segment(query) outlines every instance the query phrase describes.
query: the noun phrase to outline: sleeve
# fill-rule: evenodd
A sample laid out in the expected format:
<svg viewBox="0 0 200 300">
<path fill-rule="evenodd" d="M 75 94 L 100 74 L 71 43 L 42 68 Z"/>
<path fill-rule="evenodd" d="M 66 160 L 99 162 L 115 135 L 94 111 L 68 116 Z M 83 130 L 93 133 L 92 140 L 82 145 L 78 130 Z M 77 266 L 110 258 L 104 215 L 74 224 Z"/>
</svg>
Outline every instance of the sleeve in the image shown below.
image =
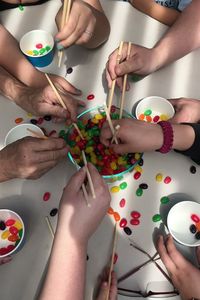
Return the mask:
<svg viewBox="0 0 200 300">
<path fill-rule="evenodd" d="M 181 11 L 185 9 L 192 1 L 193 0 L 180 0 L 179 2 L 178 9 Z"/>
<path fill-rule="evenodd" d="M 195 132 L 195 139 L 193 144 L 189 149 L 185 151 L 181 151 L 175 150 L 176 152 L 180 153 L 189 157 L 196 163 L 199 165 L 200 165 L 200 124 L 183 123 L 183 124 L 192 126 Z"/>
</svg>

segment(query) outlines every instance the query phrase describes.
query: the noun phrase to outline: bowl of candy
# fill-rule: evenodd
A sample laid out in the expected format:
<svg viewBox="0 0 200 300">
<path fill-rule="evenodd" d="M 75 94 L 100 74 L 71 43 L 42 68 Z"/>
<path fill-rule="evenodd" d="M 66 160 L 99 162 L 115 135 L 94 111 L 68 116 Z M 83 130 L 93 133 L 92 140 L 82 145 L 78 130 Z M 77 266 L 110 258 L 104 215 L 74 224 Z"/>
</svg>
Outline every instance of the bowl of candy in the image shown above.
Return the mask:
<svg viewBox="0 0 200 300">
<path fill-rule="evenodd" d="M 0 209 L 0 259 L 4 258 L 4 257 L 12 255 L 19 251 L 21 249 L 24 238 L 25 229 L 24 224 L 21 218 L 16 212 L 6 209 Z"/>
<path fill-rule="evenodd" d="M 196 247 L 200 245 L 200 204 L 196 202 L 190 201 L 181 201 L 173 206 L 170 210 L 168 214 L 167 220 L 167 224 L 169 231 L 175 240 L 182 244 L 186 246 L 192 247 Z"/>
<path fill-rule="evenodd" d="M 136 107 L 135 114 L 137 119 L 151 123 L 156 123 L 160 121 L 166 121 L 174 116 L 175 113 L 173 105 L 166 99 L 158 96 L 149 96 L 139 101 Z"/>
<path fill-rule="evenodd" d="M 76 129 L 72 125 L 66 134 L 65 131 L 60 132 L 60 136 L 64 138 L 69 146 L 70 146 L 70 150 L 68 154 L 70 161 L 74 163 L 78 167 L 83 167 L 83 160 L 81 152 L 83 150 L 85 153 L 87 161 L 92 163 L 96 167 L 107 183 L 112 183 L 118 180 L 124 179 L 124 174 L 131 172 L 136 165 L 141 161 L 142 155 L 141 153 L 130 153 L 126 155 L 121 155 L 114 153 L 113 149 L 109 147 L 105 147 L 100 141 L 100 135 L 101 129 L 103 125 L 106 120 L 106 115 L 105 111 L 104 106 L 99 106 L 85 111 L 78 116 L 78 120 L 77 124 L 82 135 L 85 139 L 81 139 Z M 111 119 L 119 120 L 119 108 L 112 106 L 110 115 Z M 132 115 L 125 111 L 123 111 L 123 118 L 132 118 Z"/>
</svg>

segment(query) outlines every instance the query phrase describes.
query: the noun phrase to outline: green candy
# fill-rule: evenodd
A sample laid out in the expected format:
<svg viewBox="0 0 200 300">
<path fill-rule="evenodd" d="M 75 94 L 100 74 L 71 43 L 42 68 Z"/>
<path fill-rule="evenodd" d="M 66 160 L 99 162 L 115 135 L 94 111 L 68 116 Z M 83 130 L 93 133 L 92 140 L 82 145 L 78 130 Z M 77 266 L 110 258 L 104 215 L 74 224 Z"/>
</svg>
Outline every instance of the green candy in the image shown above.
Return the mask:
<svg viewBox="0 0 200 300">
<path fill-rule="evenodd" d="M 144 113 L 145 116 L 148 116 L 152 114 L 152 110 L 151 109 L 147 109 Z"/>
<path fill-rule="evenodd" d="M 136 191 L 136 195 L 140 197 L 141 195 L 142 197 L 143 192 L 144 191 L 140 188 L 139 187 Z"/>
<path fill-rule="evenodd" d="M 22 11 L 24 11 L 24 7 L 20 4 L 19 6 L 19 10 Z"/>
<path fill-rule="evenodd" d="M 162 219 L 161 218 L 160 214 L 156 214 L 152 217 L 152 221 L 154 222 L 158 222 Z"/>
<path fill-rule="evenodd" d="M 86 145 L 86 148 L 94 145 L 94 140 L 89 140 Z"/>
<path fill-rule="evenodd" d="M 59 133 L 59 137 L 64 137 L 65 135 L 65 130 L 61 130 Z"/>
<path fill-rule="evenodd" d="M 51 48 L 48 44 L 45 48 L 47 52 L 51 50 Z"/>
<path fill-rule="evenodd" d="M 47 49 L 43 48 L 39 50 L 39 54 L 42 55 L 47 51 L 45 50 Z"/>
<path fill-rule="evenodd" d="M 39 51 L 37 50 L 33 50 L 33 54 L 34 56 L 38 56 L 39 55 Z"/>
<path fill-rule="evenodd" d="M 120 189 L 124 190 L 125 189 L 127 188 L 127 183 L 126 182 L 122 182 L 120 185 Z"/>
<path fill-rule="evenodd" d="M 83 123 L 79 120 L 77 122 L 77 127 L 78 125 L 79 129 L 85 129 L 85 127 Z"/>
<path fill-rule="evenodd" d="M 111 115 L 111 119 L 115 120 L 119 119 L 119 114 L 115 113 L 114 113 L 112 114 Z"/>
<path fill-rule="evenodd" d="M 19 237 L 22 238 L 23 233 L 23 229 L 20 229 L 19 232 Z"/>
<path fill-rule="evenodd" d="M 165 196 L 161 198 L 160 201 L 162 204 L 166 204 L 170 201 L 168 197 L 166 196 Z"/>
<path fill-rule="evenodd" d="M 70 147 L 74 147 L 76 144 L 76 142 L 72 140 L 68 141 L 68 143 Z"/>
<path fill-rule="evenodd" d="M 93 136 L 99 136 L 100 135 L 100 131 L 101 130 L 97 129 L 93 131 Z"/>
</svg>

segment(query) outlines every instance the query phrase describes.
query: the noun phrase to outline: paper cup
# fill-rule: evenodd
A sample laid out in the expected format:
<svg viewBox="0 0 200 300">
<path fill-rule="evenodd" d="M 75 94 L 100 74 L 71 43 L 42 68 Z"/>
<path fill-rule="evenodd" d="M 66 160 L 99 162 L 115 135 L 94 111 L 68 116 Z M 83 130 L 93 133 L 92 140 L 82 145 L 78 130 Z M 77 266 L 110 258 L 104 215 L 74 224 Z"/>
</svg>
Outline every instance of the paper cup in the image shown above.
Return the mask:
<svg viewBox="0 0 200 300">
<path fill-rule="evenodd" d="M 37 126 L 32 124 L 27 124 L 23 123 L 25 124 L 21 124 L 14 127 L 8 132 L 5 138 L 4 146 L 6 146 L 14 142 L 27 136 L 34 136 L 26 129 L 30 129 L 40 134 L 44 135 L 43 131 Z"/>
<path fill-rule="evenodd" d="M 0 209 L 0 263 L 3 258 L 15 254 L 22 248 L 23 244 L 25 231 L 25 227 L 23 221 L 19 215 L 13 211 L 6 209 Z"/>
<path fill-rule="evenodd" d="M 164 98 L 157 96 L 151 96 L 145 98 L 140 101 L 139 102 L 137 106 L 135 111 L 136 117 L 137 119 L 153 123 L 156 123 L 160 121 L 165 121 L 173 117 L 175 113 L 174 108 L 170 102 Z"/>
<path fill-rule="evenodd" d="M 20 48 L 23 53 L 31 63 L 33 66 L 38 67 L 45 67 L 47 66 L 52 62 L 54 54 L 54 40 L 51 34 L 50 33 L 43 30 L 34 30 L 27 33 L 21 38 L 20 43 Z"/>
<path fill-rule="evenodd" d="M 200 245 L 200 239 L 195 238 L 195 234 L 199 231 L 197 229 L 196 233 L 192 233 L 190 230 L 190 226 L 195 223 L 192 218 L 192 216 L 196 215 L 200 220 L 200 204 L 192 201 L 181 201 L 173 206 L 170 210 L 167 219 L 167 224 L 169 231 L 175 240 L 181 244 L 191 247 L 196 247 Z"/>
</svg>

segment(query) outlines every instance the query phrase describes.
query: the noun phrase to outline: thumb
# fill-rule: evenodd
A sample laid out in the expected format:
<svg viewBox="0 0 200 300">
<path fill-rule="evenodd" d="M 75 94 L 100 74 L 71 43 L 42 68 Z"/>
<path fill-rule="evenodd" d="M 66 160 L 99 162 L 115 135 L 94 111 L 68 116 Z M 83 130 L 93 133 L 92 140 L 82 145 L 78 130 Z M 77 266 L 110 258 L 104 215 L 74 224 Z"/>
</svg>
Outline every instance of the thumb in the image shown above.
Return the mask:
<svg viewBox="0 0 200 300">
<path fill-rule="evenodd" d="M 98 300 L 106 299 L 107 294 L 108 290 L 108 284 L 105 280 L 104 282 L 102 282 L 99 293 L 97 299 Z"/>
<path fill-rule="evenodd" d="M 72 176 L 67 185 L 71 187 L 75 193 L 79 192 L 79 191 L 81 188 L 82 184 L 83 184 L 86 177 L 86 168 L 84 167 L 82 168 L 76 173 Z"/>
<path fill-rule="evenodd" d="M 183 110 L 179 110 L 181 111 L 176 112 L 174 116 L 174 117 L 169 120 L 170 122 L 175 124 L 177 123 L 186 122 L 187 120 L 186 116 Z"/>
<path fill-rule="evenodd" d="M 120 154 L 126 154 L 133 151 L 132 150 L 131 148 L 130 150 L 130 146 L 127 144 L 123 144 L 115 145 L 117 144 L 113 144 L 109 146 L 113 149 L 113 150 L 115 153 Z"/>
<path fill-rule="evenodd" d="M 134 56 L 129 59 L 123 62 L 118 65 L 116 65 L 115 70 L 116 74 L 119 76 L 123 76 L 125 74 L 133 73 L 138 71 L 140 69 L 140 65 L 138 64 L 138 60 L 134 58 Z"/>
</svg>

